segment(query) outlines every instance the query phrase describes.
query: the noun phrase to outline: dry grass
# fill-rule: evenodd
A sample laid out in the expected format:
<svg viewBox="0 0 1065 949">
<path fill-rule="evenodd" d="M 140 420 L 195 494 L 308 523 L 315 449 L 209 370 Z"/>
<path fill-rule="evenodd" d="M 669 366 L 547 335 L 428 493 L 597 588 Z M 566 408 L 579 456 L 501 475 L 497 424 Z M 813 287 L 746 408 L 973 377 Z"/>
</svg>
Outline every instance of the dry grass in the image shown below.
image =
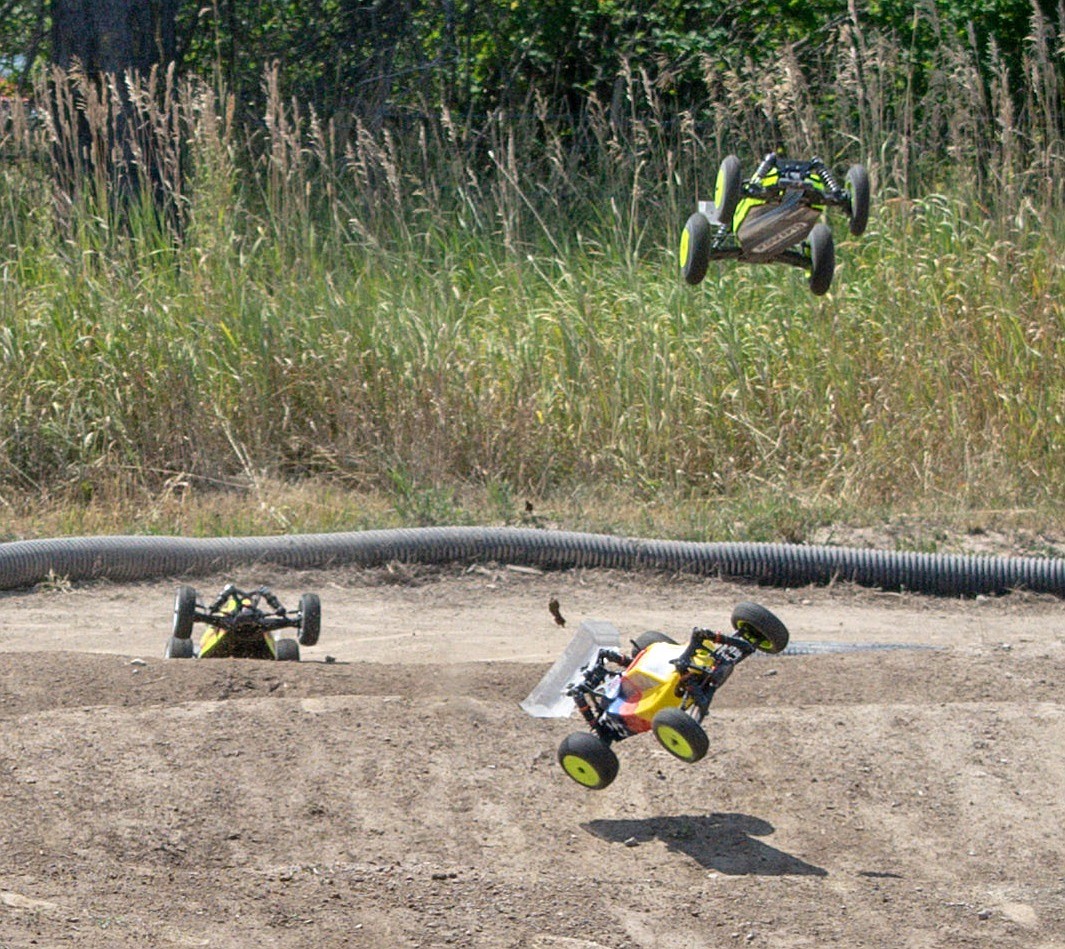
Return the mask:
<svg viewBox="0 0 1065 949">
<path fill-rule="evenodd" d="M 616 102 L 586 101 L 573 123 L 556 118 L 546 100 L 469 125 L 427 107 L 390 125 L 342 130 L 285 97 L 268 76 L 269 108 L 259 129 L 238 126 L 231 102 L 200 83 L 159 75 L 96 86 L 58 74 L 36 92 L 34 114 L 16 103 L 2 126 L 4 216 L 0 225 L 0 495 L 12 511 L 69 510 L 74 533 L 120 519 L 147 530 L 272 529 L 521 516 L 518 498 L 548 499 L 570 524 L 611 520 L 582 510 L 647 510 L 647 525 L 690 536 L 807 537 L 830 519 L 908 512 L 1022 511 L 1060 525 L 1065 494 L 1065 337 L 1062 310 L 1062 120 L 1058 38 L 1036 17 L 1019 96 L 1001 62 L 984 71 L 967 45 L 943 37 L 931 83 L 918 84 L 904 42 L 848 23 L 816 53 L 790 51 L 772 74 L 745 64 L 707 64 L 706 101 L 674 115 L 667 78 L 633 66 L 620 75 Z M 838 235 L 840 268 L 833 293 L 816 301 L 790 270 L 717 268 L 695 292 L 677 281 L 674 235 L 728 151 L 749 163 L 778 141 L 797 154 L 816 150 L 835 164 L 866 163 L 877 187 L 874 220 L 861 242 Z M 220 489 L 215 514 L 189 520 L 173 509 L 175 484 L 198 496 Z M 262 499 L 257 486 L 304 483 L 294 510 Z M 106 147 L 121 128 L 131 132 L 121 150 Z M 641 527 L 637 512 L 617 524 Z"/>
</svg>

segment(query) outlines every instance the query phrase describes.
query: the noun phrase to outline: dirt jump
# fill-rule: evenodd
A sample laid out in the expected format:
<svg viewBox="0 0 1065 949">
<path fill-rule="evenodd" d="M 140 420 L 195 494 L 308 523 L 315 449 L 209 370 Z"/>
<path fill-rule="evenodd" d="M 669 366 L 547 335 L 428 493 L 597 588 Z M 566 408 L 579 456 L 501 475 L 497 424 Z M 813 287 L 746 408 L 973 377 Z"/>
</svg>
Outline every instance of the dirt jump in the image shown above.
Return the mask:
<svg viewBox="0 0 1065 949">
<path fill-rule="evenodd" d="M 583 569 L 547 573 L 501 567 L 263 570 L 135 583 L 56 583 L 0 596 L 0 947 L 450 946 L 529 947 L 1065 947 L 1065 815 L 1065 611 L 1056 597 L 1028 594 L 960 599 L 882 593 L 844 585 L 786 590 L 689 577 Z M 560 770 L 555 750 L 580 719 L 533 719 L 519 707 L 585 619 L 608 620 L 627 638 L 653 628 L 682 639 L 696 625 L 726 629 L 733 605 L 746 599 L 762 603 L 787 623 L 793 643 L 833 644 L 832 650 L 753 658 L 738 669 L 709 710 L 710 752 L 702 762 L 685 766 L 645 734 L 618 743 L 619 776 L 601 792 L 583 789 Z M 310 590 L 322 596 L 322 638 L 298 662 L 163 659 L 177 583 L 191 583 L 210 596 L 227 582 L 269 585 L 287 602 Z M 935 648 L 839 649 L 835 645 L 887 644 Z"/>
</svg>

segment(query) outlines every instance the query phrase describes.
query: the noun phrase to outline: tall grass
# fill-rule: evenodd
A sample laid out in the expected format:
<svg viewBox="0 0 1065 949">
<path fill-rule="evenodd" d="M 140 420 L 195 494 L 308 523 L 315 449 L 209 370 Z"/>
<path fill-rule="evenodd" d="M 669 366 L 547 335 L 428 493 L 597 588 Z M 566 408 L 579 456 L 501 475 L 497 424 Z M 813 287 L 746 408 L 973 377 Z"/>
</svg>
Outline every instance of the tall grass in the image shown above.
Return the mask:
<svg viewBox="0 0 1065 949">
<path fill-rule="evenodd" d="M 3 125 L 0 239 L 0 495 L 135 498 L 179 484 L 254 486 L 269 480 L 312 478 L 391 495 L 414 510 L 418 491 L 475 483 L 545 495 L 611 487 L 636 501 L 731 499 L 751 492 L 788 503 L 886 510 L 945 504 L 977 509 L 1058 505 L 1065 494 L 1065 383 L 1061 91 L 1056 38 L 1037 17 L 1024 69 L 1028 81 L 1019 111 L 1004 68 L 983 72 L 971 48 L 943 39 L 940 83 L 915 90 L 902 37 L 866 35 L 856 21 L 843 26 L 812 69 L 790 53 L 773 74 L 708 63 L 705 104 L 675 115 L 662 82 L 635 64 L 621 75 L 614 104 L 588 100 L 574 123 L 554 116 L 546 100 L 469 125 L 430 108 L 375 129 L 356 123 L 348 135 L 284 95 L 268 75 L 269 109 L 257 129 L 237 126 L 230 101 L 199 82 L 163 75 L 93 86 L 80 77 L 53 76 L 35 94 L 36 117 L 17 104 Z M 675 234 L 728 151 L 750 164 L 779 141 L 798 154 L 815 150 L 835 164 L 867 163 L 878 187 L 871 229 L 858 241 L 837 227 L 838 280 L 827 298 L 812 298 L 796 270 L 716 266 L 697 290 L 678 281 Z M 127 149 L 107 150 L 115 128 L 133 128 Z M 445 504 L 412 512 L 414 518 L 447 519 Z"/>
</svg>

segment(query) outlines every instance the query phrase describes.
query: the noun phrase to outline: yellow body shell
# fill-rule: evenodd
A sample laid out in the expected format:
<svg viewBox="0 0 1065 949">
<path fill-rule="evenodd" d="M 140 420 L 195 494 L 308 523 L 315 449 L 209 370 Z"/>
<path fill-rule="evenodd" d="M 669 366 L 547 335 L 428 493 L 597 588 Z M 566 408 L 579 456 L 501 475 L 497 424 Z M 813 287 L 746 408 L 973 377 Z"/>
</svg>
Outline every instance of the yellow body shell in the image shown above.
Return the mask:
<svg viewBox="0 0 1065 949">
<path fill-rule="evenodd" d="M 677 693 L 679 674 L 672 661 L 682 653 L 684 647 L 669 643 L 653 643 L 640 653 L 620 677 L 617 697 L 610 709 L 611 713 L 619 716 L 631 732 L 641 732 L 650 730 L 653 718 L 661 709 L 680 706 L 681 700 Z"/>
<path fill-rule="evenodd" d="M 222 658 L 232 656 L 235 650 L 236 643 L 233 635 L 222 628 L 213 625 L 206 628 L 200 640 L 199 653 L 199 658 Z M 248 605 L 251 600 L 246 600 L 242 603 L 235 598 L 230 598 L 221 608 L 221 612 L 227 614 L 236 613 L 242 605 Z M 262 636 L 263 644 L 270 655 L 276 658 L 276 645 L 274 637 L 270 632 L 265 631 L 256 635 Z"/>
</svg>

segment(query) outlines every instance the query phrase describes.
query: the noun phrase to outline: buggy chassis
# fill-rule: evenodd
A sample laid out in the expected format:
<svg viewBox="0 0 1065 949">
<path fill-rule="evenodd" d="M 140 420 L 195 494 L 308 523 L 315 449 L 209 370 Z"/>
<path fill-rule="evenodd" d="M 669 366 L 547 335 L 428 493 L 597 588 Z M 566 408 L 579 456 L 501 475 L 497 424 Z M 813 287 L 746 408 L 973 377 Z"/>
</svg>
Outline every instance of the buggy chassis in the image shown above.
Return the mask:
<svg viewBox="0 0 1065 949">
<path fill-rule="evenodd" d="M 747 182 L 742 180 L 739 159 L 731 154 L 719 166 L 713 201 L 699 201 L 682 232 L 680 255 L 684 280 L 693 286 L 704 280 L 710 260 L 734 260 L 752 263 L 776 262 L 809 270 L 809 288 L 816 296 L 828 292 L 835 271 L 835 254 L 832 230 L 818 219 L 827 208 L 841 209 L 848 218 L 850 232 L 857 237 L 865 231 L 869 215 L 869 177 L 863 165 L 851 165 L 842 186 L 822 159 L 788 160 L 770 152 Z"/>
<path fill-rule="evenodd" d="M 278 598 L 268 587 L 262 586 L 252 591 L 243 591 L 230 582 L 208 606 L 200 605 L 196 589 L 186 585 L 179 587 L 175 599 L 172 633 L 164 653 L 167 658 L 249 658 L 299 661 L 299 646 L 314 646 L 319 639 L 321 618 L 320 600 L 317 594 L 308 593 L 301 595 L 298 611 L 288 612 Z M 197 648 L 191 639 L 195 623 L 207 624 Z M 282 638 L 276 634 L 285 629 L 297 629 L 297 638 Z"/>
</svg>

